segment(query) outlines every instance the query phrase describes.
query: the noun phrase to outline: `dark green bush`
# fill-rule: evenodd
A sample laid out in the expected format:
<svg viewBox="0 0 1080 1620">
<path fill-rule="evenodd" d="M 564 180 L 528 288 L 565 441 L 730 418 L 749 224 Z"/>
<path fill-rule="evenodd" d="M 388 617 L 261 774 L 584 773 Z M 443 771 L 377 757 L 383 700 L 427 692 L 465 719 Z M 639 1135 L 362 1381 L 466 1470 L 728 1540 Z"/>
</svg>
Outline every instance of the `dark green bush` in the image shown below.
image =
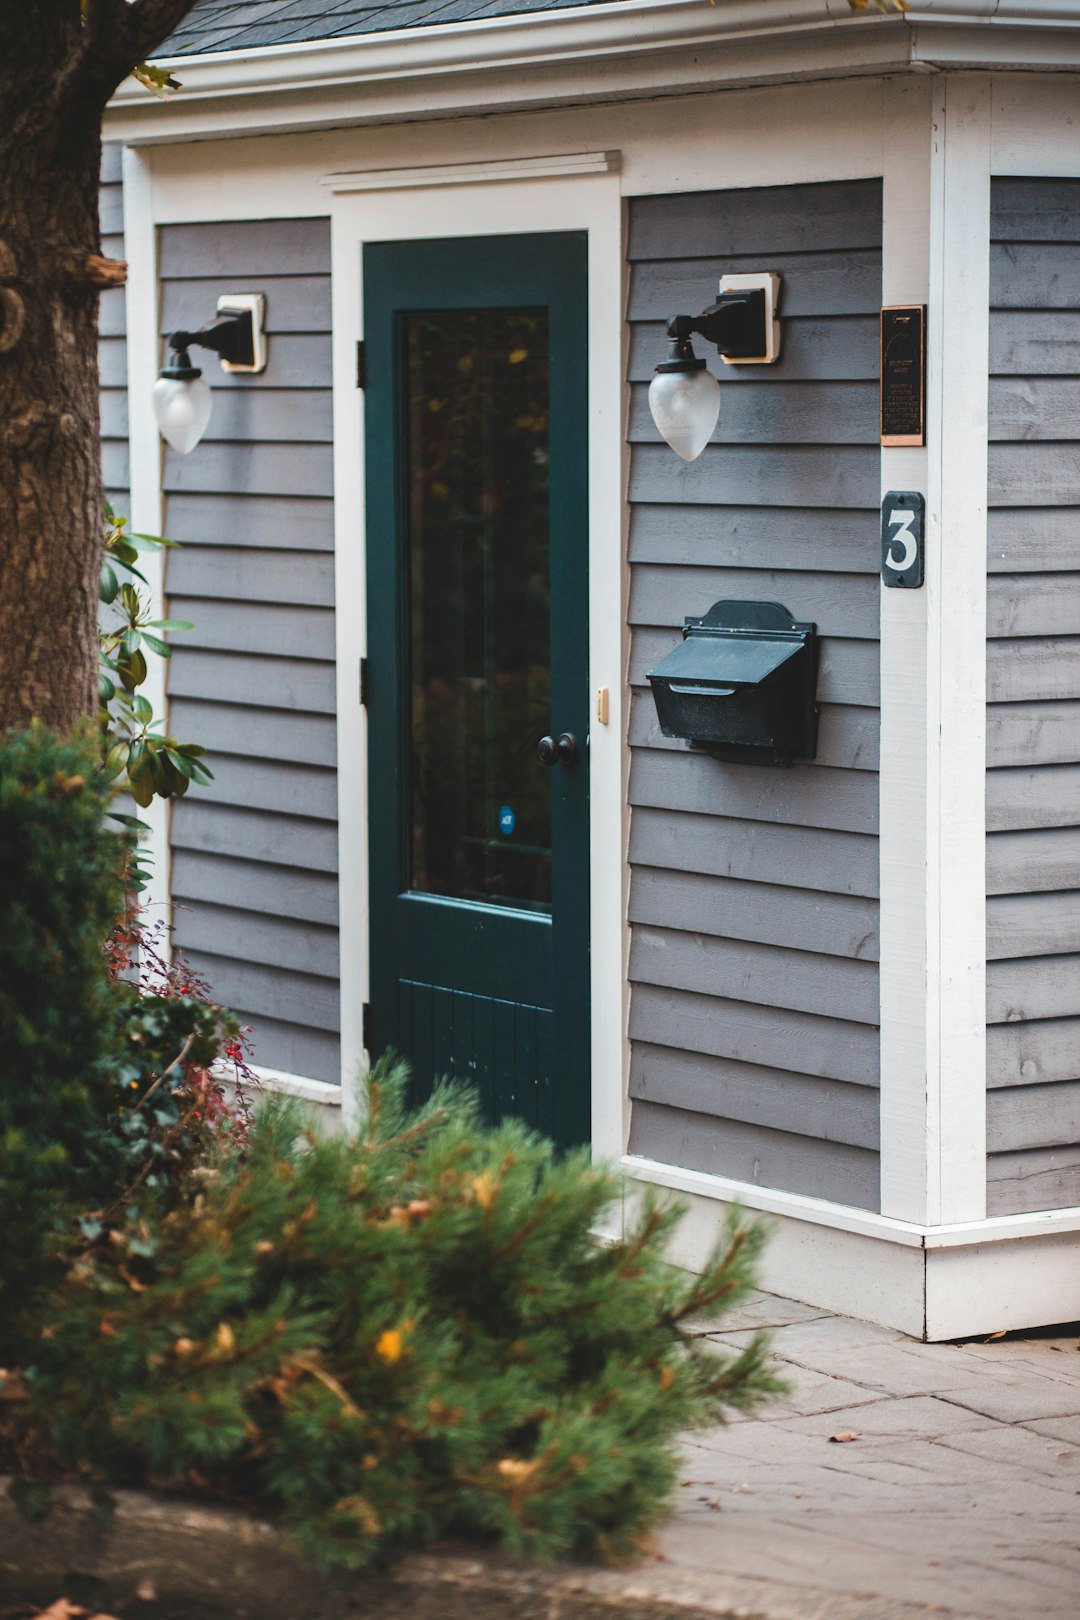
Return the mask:
<svg viewBox="0 0 1080 1620">
<path fill-rule="evenodd" d="M 648 1200 L 625 1239 L 604 1247 L 591 1234 L 624 1194 L 618 1180 L 580 1155 L 555 1161 L 549 1144 L 514 1123 L 487 1131 L 466 1093 L 443 1091 L 417 1116 L 402 1113 L 403 1075 L 379 1075 L 370 1089 L 368 1122 L 358 1140 L 304 1135 L 291 1108 L 271 1105 L 258 1116 L 246 1151 L 227 1150 L 200 1177 L 198 1198 L 158 1220 L 144 1212 L 84 1260 L 56 1302 L 28 1380 L 34 1401 L 22 1411 L 61 1467 L 104 1481 L 148 1480 L 278 1507 L 317 1559 L 359 1566 L 396 1547 L 460 1533 L 490 1535 L 512 1549 L 547 1556 L 591 1549 L 625 1557 L 665 1506 L 673 1481 L 672 1442 L 680 1430 L 753 1405 L 778 1385 L 765 1366 L 763 1341 L 728 1356 L 683 1331 L 689 1316 L 724 1308 L 750 1288 L 763 1230 L 734 1225 L 702 1278 L 690 1278 L 664 1260 L 664 1244 L 678 1215 Z"/>
</svg>

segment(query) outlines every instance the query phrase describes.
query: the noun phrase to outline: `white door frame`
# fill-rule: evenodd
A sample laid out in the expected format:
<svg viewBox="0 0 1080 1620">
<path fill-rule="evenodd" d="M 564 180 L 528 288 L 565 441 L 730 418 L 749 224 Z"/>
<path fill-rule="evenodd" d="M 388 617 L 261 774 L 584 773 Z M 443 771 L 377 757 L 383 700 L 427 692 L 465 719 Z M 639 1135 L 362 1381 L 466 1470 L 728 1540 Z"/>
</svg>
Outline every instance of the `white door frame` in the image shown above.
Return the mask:
<svg viewBox="0 0 1080 1620">
<path fill-rule="evenodd" d="M 616 158 L 603 152 L 543 159 L 329 175 L 323 180 L 331 199 L 332 245 L 339 826 L 343 1100 L 346 1120 L 356 1117 L 355 1077 L 365 1061 L 362 1014 L 369 986 L 369 940 L 366 722 L 359 699 L 359 662 L 366 650 L 365 508 L 363 393 L 356 386 L 356 344 L 362 340 L 362 262 L 365 243 L 575 230 L 588 234 L 589 358 L 589 667 L 593 720 L 590 737 L 590 882 L 592 1143 L 596 1155 L 618 1159 L 625 1151 L 627 1128 L 626 894 L 625 593 L 626 490 L 624 461 L 622 208 Z M 598 720 L 598 694 L 606 688 L 606 724 Z"/>
</svg>

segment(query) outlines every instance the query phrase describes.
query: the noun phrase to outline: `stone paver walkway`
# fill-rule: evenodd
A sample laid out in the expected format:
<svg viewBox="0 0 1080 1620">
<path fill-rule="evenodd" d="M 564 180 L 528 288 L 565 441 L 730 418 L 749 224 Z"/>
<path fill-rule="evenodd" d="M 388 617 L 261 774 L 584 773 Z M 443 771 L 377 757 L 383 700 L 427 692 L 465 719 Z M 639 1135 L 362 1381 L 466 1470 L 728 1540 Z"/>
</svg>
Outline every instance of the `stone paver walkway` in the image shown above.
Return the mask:
<svg viewBox="0 0 1080 1620">
<path fill-rule="evenodd" d="M 687 1438 L 679 1512 L 662 1536 L 657 1555 L 674 1593 L 682 1580 L 697 1592 L 712 1571 L 734 1607 L 780 1620 L 812 1620 L 941 1612 L 992 1620 L 1080 1620 L 1080 1326 L 960 1345 L 920 1345 L 904 1335 L 761 1294 L 745 1308 L 699 1330 L 721 1344 L 740 1345 L 755 1326 L 774 1328 L 774 1351 L 794 1385 L 791 1394 L 756 1417 Z"/>
</svg>

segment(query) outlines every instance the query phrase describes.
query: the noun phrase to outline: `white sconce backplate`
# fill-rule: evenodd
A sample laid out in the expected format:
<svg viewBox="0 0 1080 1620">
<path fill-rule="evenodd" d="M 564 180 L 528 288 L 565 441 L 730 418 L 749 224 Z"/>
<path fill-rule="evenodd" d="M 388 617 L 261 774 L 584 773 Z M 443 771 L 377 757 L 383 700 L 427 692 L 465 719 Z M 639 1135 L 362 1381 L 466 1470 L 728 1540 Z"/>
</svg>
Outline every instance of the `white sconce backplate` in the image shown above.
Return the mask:
<svg viewBox="0 0 1080 1620">
<path fill-rule="evenodd" d="M 221 295 L 218 299 L 216 308 L 218 316 L 251 314 L 254 363 L 250 364 L 231 362 L 222 359 L 220 363 L 224 372 L 259 373 L 265 369 L 267 362 L 267 347 L 265 331 L 265 296 L 260 293 L 237 293 Z"/>
<path fill-rule="evenodd" d="M 720 278 L 719 285 L 720 294 L 753 290 L 760 290 L 766 295 L 765 326 L 767 338 L 766 351 L 762 355 L 734 358 L 722 354 L 725 365 L 756 365 L 774 362 L 780 358 L 781 336 L 780 322 L 777 316 L 781 278 L 778 273 L 758 272 L 726 275 Z"/>
</svg>

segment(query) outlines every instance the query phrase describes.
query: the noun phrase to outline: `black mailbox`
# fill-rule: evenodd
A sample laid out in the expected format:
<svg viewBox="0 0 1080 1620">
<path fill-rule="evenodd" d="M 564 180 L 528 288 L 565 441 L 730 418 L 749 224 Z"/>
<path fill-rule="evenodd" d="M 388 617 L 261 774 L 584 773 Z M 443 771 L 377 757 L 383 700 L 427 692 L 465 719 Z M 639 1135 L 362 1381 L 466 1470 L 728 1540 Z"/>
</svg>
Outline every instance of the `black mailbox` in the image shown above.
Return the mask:
<svg viewBox="0 0 1080 1620">
<path fill-rule="evenodd" d="M 794 759 L 814 759 L 817 745 L 816 669 L 817 665 L 816 625 L 796 622 L 786 608 L 774 602 L 724 600 L 714 604 L 704 616 L 685 618 L 682 642 L 648 672 L 663 735 L 682 738 L 720 759 L 745 763 L 788 764 Z"/>
</svg>

